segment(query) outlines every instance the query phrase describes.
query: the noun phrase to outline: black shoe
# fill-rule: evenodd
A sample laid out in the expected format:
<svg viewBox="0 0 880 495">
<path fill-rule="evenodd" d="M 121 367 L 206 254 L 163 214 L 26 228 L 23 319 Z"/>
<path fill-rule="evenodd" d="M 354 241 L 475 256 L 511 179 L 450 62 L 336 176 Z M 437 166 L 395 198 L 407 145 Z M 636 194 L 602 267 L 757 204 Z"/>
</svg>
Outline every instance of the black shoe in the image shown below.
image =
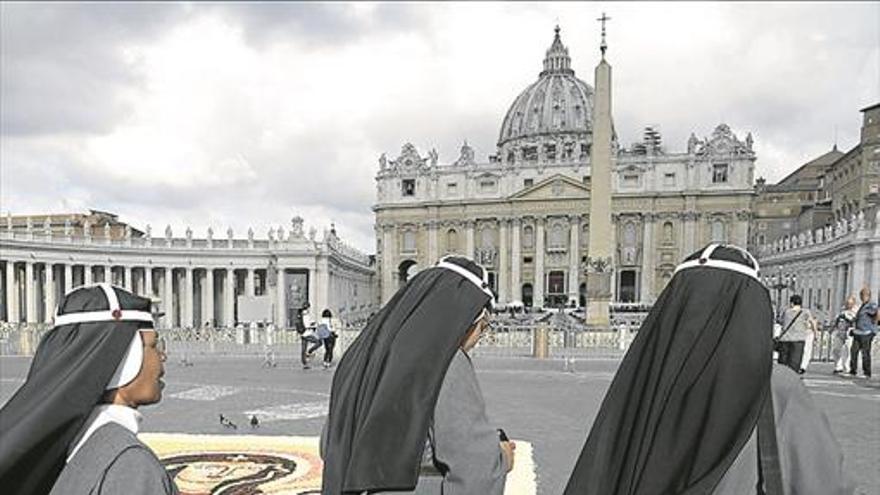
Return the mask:
<svg viewBox="0 0 880 495">
<path fill-rule="evenodd" d="M 802 368 L 797 371 L 797 372 L 800 376 L 801 375 L 805 374 L 805 369 Z"/>
<path fill-rule="evenodd" d="M 848 373 L 850 374 L 849 375 L 854 377 L 858 374 L 857 373 L 852 371 Z"/>
</svg>

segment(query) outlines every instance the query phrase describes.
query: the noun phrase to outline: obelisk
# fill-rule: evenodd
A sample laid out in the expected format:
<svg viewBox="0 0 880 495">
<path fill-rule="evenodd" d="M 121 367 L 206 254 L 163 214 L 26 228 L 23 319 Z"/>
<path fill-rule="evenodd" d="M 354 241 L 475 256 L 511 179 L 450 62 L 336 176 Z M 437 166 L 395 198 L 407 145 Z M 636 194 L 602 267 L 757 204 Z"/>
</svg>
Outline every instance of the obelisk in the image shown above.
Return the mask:
<svg viewBox="0 0 880 495">
<path fill-rule="evenodd" d="M 595 84 L 594 109 L 592 117 L 591 176 L 588 259 L 587 276 L 587 308 L 586 321 L 589 326 L 603 329 L 610 326 L 609 308 L 612 298 L 611 288 L 613 272 L 612 262 L 613 256 L 611 213 L 612 128 L 611 107 L 611 67 L 604 58 L 607 47 L 605 39 L 605 22 L 610 19 L 603 14 L 598 20 L 602 22 L 602 40 L 600 46 L 602 57 L 595 70 Z"/>
</svg>

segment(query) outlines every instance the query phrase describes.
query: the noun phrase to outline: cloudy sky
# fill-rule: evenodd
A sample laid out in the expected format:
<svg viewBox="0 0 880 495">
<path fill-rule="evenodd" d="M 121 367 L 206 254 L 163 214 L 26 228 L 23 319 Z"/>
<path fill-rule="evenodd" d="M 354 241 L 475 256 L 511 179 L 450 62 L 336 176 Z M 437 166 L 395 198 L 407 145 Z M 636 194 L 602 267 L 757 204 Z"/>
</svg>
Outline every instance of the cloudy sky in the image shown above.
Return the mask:
<svg viewBox="0 0 880 495">
<path fill-rule="evenodd" d="M 241 235 L 251 225 L 261 238 L 271 226 L 288 226 L 296 213 L 320 230 L 335 220 L 340 235 L 365 251 L 374 251 L 372 211 L 378 157 L 383 151 L 394 157 L 407 140 L 424 152 L 435 146 L 443 163 L 453 161 L 464 138 L 483 160 L 493 152 L 501 120 L 518 93 L 536 79 L 557 22 L 578 76 L 590 83 L 598 55 L 598 17 L 603 10 L 610 14 L 608 57 L 614 68 L 614 119 L 622 144 L 637 140 L 644 125 L 659 125 L 668 149 L 681 151 L 691 131 L 705 137 L 723 120 L 741 137 L 752 131 L 758 157 L 758 174 L 775 181 L 838 142 L 844 151 L 857 143 L 861 108 L 880 101 L 880 2 L 754 4 L 737 2 L 723 4 L 616 3 L 560 4 L 449 3 L 379 4 L 310 3 L 190 4 L 1 4 L 0 17 L 0 210 L 17 214 L 77 212 L 91 208 L 117 212 L 123 221 L 160 231 L 169 223 L 180 235 L 188 224 L 201 237 L 209 226 L 221 233 L 230 225 Z"/>
</svg>

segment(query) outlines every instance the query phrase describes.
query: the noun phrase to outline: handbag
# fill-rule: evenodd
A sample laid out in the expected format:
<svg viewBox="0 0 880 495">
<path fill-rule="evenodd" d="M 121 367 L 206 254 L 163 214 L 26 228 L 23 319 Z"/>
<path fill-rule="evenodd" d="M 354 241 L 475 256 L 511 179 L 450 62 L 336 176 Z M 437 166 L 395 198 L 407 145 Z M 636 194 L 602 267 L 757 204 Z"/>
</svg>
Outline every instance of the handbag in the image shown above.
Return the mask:
<svg viewBox="0 0 880 495">
<path fill-rule="evenodd" d="M 802 313 L 802 309 L 789 323 L 783 331 L 779 336 L 773 338 L 773 351 L 782 353 L 785 346 L 780 339 L 786 334 L 801 315 Z"/>
</svg>

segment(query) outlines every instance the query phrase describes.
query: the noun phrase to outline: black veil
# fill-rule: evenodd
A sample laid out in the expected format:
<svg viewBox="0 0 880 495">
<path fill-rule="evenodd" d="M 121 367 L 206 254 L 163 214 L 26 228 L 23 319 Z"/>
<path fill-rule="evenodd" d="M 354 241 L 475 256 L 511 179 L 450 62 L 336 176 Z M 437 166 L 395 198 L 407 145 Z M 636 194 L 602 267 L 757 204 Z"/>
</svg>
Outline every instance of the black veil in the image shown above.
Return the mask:
<svg viewBox="0 0 880 495">
<path fill-rule="evenodd" d="M 482 267 L 465 258 L 447 256 L 436 266 L 420 272 L 407 282 L 370 321 L 343 357 L 334 376 L 327 422 L 322 493 L 335 495 L 378 490 L 413 490 L 416 485 L 430 420 L 445 373 L 465 334 L 492 297 Z"/>
<path fill-rule="evenodd" d="M 772 346 L 772 314 L 769 295 L 757 278 L 757 262 L 746 252 L 733 246 L 712 245 L 686 259 L 657 300 L 615 375 L 566 488 L 565 495 L 682 494 L 710 494 L 753 432 L 770 385 Z"/>
</svg>

